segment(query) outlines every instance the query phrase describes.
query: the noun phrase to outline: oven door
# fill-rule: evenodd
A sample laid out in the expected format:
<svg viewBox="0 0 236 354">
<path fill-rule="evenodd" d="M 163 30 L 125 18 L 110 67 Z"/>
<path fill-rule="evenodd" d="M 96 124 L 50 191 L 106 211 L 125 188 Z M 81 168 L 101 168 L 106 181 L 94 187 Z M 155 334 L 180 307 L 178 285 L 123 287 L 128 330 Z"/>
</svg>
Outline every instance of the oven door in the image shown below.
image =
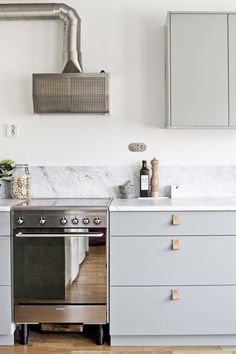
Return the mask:
<svg viewBox="0 0 236 354">
<path fill-rule="evenodd" d="M 14 299 L 15 305 L 53 305 L 106 305 L 106 229 L 84 229 L 79 229 L 15 229 L 13 236 L 13 249 L 14 271 L 13 281 L 14 285 Z"/>
</svg>

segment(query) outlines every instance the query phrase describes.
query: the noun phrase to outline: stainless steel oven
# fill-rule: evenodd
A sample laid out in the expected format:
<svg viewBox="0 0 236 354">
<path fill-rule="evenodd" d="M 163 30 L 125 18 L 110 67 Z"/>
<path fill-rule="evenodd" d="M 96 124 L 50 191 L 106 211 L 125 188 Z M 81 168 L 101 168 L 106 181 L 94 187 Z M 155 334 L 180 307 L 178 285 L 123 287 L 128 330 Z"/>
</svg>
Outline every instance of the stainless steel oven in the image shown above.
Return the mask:
<svg viewBox="0 0 236 354">
<path fill-rule="evenodd" d="M 108 207 L 111 199 L 47 199 L 45 200 L 32 200 L 28 202 L 24 202 L 12 209 L 13 257 L 14 312 L 15 322 L 20 325 L 21 343 L 25 345 L 28 341 L 27 324 L 38 323 L 65 323 L 98 324 L 98 344 L 103 344 L 103 334 L 102 325 L 107 323 L 108 319 L 107 312 L 107 291 L 108 219 Z"/>
</svg>

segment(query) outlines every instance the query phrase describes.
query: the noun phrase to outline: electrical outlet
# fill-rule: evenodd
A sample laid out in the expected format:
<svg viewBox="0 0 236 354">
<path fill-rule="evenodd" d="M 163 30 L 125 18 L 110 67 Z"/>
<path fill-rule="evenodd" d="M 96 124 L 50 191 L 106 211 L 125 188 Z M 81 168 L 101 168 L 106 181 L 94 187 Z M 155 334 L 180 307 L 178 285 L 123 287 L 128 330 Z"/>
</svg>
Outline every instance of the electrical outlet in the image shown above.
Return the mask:
<svg viewBox="0 0 236 354">
<path fill-rule="evenodd" d="M 187 195 L 186 194 L 186 190 L 183 185 L 171 185 L 171 198 L 173 199 L 182 198 L 186 196 L 189 196 Z"/>
<path fill-rule="evenodd" d="M 143 152 L 145 151 L 147 147 L 145 143 L 131 143 L 128 145 L 128 149 L 133 152 Z"/>
<path fill-rule="evenodd" d="M 11 138 L 15 138 L 19 136 L 19 129 L 17 124 L 13 123 L 8 123 L 7 126 L 6 133 L 7 137 Z"/>
</svg>

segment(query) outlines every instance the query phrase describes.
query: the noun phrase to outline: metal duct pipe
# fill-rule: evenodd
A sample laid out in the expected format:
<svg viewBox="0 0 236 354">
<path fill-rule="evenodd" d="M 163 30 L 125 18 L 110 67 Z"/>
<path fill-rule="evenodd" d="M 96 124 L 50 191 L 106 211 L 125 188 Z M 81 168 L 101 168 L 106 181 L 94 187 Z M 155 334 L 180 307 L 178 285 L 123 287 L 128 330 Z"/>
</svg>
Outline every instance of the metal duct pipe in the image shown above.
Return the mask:
<svg viewBox="0 0 236 354">
<path fill-rule="evenodd" d="M 82 73 L 82 69 L 80 45 L 80 18 L 74 9 L 62 3 L 35 3 L 31 4 L 0 4 L 0 20 L 62 20 L 64 23 L 63 57 L 63 72 L 68 73 Z"/>
</svg>

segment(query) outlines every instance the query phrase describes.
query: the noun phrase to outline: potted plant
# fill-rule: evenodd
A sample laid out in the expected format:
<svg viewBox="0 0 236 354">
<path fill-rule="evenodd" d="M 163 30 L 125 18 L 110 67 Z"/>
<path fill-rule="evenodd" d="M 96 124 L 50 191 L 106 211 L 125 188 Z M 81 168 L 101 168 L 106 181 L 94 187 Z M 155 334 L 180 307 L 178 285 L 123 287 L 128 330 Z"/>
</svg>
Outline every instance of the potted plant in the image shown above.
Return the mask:
<svg viewBox="0 0 236 354">
<path fill-rule="evenodd" d="M 14 166 L 15 164 L 13 160 L 4 160 L 0 161 L 0 197 L 9 196 L 9 185 L 8 188 L 7 188 L 3 188 L 8 186 L 4 185 L 4 181 L 10 181 L 11 179 L 12 174 L 14 170 Z M 5 189 L 8 189 L 8 193 L 4 193 L 5 191 Z"/>
</svg>

